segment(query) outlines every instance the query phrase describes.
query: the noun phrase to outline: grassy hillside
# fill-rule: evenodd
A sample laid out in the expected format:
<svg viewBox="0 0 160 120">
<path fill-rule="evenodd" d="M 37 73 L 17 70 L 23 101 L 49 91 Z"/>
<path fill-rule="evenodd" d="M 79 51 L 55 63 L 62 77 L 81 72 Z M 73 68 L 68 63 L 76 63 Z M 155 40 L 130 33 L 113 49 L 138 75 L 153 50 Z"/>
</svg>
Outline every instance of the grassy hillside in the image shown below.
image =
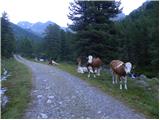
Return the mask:
<svg viewBox="0 0 160 120">
<path fill-rule="evenodd" d="M 1 118 L 5 119 L 9 119 L 22 118 L 22 117 L 24 113 L 25 108 L 26 108 L 28 103 L 30 99 L 31 81 L 32 75 L 28 68 L 22 64 L 16 61 L 16 60 L 12 58 L 10 59 L 2 59 L 2 70 L 4 66 L 8 71 L 9 71 L 11 75 L 6 81 L 2 81 L 2 87 L 7 87 L 7 91 L 6 94 L 9 98 L 9 102 L 5 108 L 1 110 Z"/>
</svg>

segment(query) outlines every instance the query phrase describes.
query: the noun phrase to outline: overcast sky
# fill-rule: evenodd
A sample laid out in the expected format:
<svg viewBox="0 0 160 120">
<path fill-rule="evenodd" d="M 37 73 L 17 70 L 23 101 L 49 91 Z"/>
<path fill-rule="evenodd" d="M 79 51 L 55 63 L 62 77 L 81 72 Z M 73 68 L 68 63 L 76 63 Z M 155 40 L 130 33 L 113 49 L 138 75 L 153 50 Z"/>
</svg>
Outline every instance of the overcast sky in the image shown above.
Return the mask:
<svg viewBox="0 0 160 120">
<path fill-rule="evenodd" d="M 69 8 L 68 10 L 69 5 L 69 1 L 70 2 L 74 0 L 0 0 L 0 14 L 2 14 L 5 10 L 8 14 L 8 16 L 11 22 L 16 23 L 20 21 L 28 21 L 32 23 L 39 22 L 39 21 L 41 22 L 52 21 L 63 27 L 67 27 L 67 23 L 72 23 L 70 22 L 72 21 L 68 20 L 67 15 L 69 12 Z M 127 15 L 133 10 L 137 8 L 142 5 L 143 2 L 147 0 L 121 0 L 121 6 L 123 6 L 123 12 Z"/>
</svg>

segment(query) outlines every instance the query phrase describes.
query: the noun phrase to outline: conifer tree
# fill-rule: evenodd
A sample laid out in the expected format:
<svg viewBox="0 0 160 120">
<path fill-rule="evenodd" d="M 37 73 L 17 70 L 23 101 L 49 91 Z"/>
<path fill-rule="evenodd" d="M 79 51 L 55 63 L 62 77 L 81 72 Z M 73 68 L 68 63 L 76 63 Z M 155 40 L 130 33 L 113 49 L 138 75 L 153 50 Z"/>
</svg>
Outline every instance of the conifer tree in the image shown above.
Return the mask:
<svg viewBox="0 0 160 120">
<path fill-rule="evenodd" d="M 113 36 L 115 33 L 114 29 L 114 25 L 110 18 L 114 17 L 119 13 L 122 11 L 119 8 L 120 2 L 110 1 L 74 1 L 76 2 L 70 4 L 70 9 L 71 11 L 69 15 L 68 16 L 73 22 L 72 26 L 71 24 L 70 27 L 71 29 L 77 32 L 76 49 L 77 47 L 77 55 L 81 55 L 79 54 L 86 56 L 89 54 L 103 58 L 105 61 L 109 61 L 106 56 L 108 56 L 105 54 L 112 54 L 107 52 L 112 48 L 112 45 L 108 42 L 113 40 Z"/>
<path fill-rule="evenodd" d="M 5 11 L 2 15 L 1 20 L 1 53 L 2 57 L 6 57 L 7 58 L 11 57 L 15 49 L 15 40 L 14 35 L 10 26 L 10 23 L 6 12 Z"/>
</svg>

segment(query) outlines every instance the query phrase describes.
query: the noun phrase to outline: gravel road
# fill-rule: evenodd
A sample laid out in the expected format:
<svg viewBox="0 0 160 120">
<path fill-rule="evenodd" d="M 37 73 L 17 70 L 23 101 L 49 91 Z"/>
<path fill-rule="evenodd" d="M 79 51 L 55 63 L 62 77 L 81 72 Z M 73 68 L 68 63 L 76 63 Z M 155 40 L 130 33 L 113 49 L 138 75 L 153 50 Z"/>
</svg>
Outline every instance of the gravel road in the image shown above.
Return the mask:
<svg viewBox="0 0 160 120">
<path fill-rule="evenodd" d="M 106 119 L 110 118 L 114 119 L 129 118 L 136 118 L 140 119 L 145 118 L 143 114 L 137 113 L 132 109 L 126 106 L 126 105 L 96 88 L 90 85 L 84 81 L 79 78 L 59 69 L 55 67 L 29 61 L 19 56 L 15 56 L 15 57 L 19 62 L 23 63 L 31 69 L 33 76 L 33 88 L 31 94 L 32 99 L 28 106 L 28 107 L 24 116 L 25 119 L 30 119 L 30 118 L 34 119 L 39 118 L 44 119 L 42 118 L 61 119 L 65 119 L 63 118 L 70 119 L 77 118 L 84 119 L 82 118 L 98 119 L 96 118 L 102 119 Z"/>
</svg>

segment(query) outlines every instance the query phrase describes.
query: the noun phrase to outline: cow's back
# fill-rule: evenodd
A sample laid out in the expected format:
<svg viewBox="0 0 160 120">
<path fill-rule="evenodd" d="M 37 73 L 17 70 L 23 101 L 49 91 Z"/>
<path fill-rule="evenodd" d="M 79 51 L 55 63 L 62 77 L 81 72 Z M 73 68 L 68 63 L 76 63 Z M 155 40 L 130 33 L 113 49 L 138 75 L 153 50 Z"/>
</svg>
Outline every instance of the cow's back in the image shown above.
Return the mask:
<svg viewBox="0 0 160 120">
<path fill-rule="evenodd" d="M 119 75 L 120 76 L 125 76 L 126 74 L 124 70 L 124 66 L 123 65 L 124 63 L 122 61 L 118 60 L 112 60 L 110 64 L 110 66 L 113 72 Z"/>
<path fill-rule="evenodd" d="M 102 60 L 99 58 L 94 58 L 92 64 L 94 67 L 100 67 L 102 64 Z"/>
</svg>

